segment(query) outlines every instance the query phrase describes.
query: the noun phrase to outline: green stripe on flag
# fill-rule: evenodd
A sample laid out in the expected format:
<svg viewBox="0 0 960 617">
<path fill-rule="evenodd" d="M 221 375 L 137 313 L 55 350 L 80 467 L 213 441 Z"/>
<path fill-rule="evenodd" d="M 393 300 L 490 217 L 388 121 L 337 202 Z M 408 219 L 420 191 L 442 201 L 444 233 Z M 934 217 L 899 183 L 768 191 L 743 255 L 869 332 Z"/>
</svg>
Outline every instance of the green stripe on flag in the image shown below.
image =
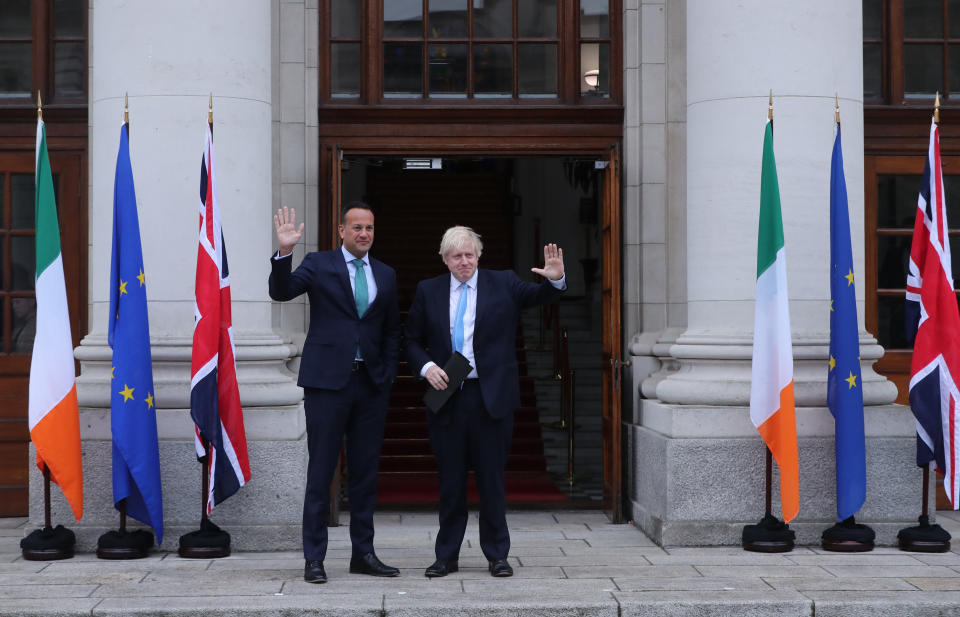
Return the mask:
<svg viewBox="0 0 960 617">
<path fill-rule="evenodd" d="M 35 179 L 36 253 L 36 279 L 60 254 L 60 239 L 51 168 L 49 161 L 47 148 L 45 126 L 41 125 L 41 138 L 38 148 Z"/>
<path fill-rule="evenodd" d="M 764 136 L 762 165 L 760 210 L 758 238 L 757 273 L 757 278 L 775 262 L 777 253 L 784 245 L 780 198 L 773 146 L 773 133 L 772 122 L 767 122 Z"/>
</svg>

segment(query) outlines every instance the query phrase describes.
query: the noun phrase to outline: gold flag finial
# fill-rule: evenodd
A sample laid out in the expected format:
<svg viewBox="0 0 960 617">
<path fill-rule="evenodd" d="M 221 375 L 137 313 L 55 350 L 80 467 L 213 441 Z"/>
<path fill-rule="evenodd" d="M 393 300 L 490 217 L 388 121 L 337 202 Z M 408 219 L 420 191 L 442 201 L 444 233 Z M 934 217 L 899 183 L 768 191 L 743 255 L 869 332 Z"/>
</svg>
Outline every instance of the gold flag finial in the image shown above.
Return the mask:
<svg viewBox="0 0 960 617">
<path fill-rule="evenodd" d="M 772 89 L 771 88 L 769 92 L 768 107 L 768 120 L 772 121 L 773 117 L 772 91 Z"/>
<path fill-rule="evenodd" d="M 838 126 L 840 123 L 840 119 L 839 104 L 838 95 L 835 91 L 835 121 Z"/>
<path fill-rule="evenodd" d="M 936 94 L 935 102 L 934 119 L 934 123 L 939 124 L 940 120 L 939 114 L 940 108 L 940 102 L 939 91 Z"/>
<path fill-rule="evenodd" d="M 212 95 L 212 91 L 209 96 L 208 111 L 208 124 L 212 125 L 213 123 L 213 118 Z"/>
<path fill-rule="evenodd" d="M 124 124 L 129 124 L 129 112 L 128 93 L 125 92 L 124 107 Z"/>
<path fill-rule="evenodd" d="M 42 120 L 42 103 L 41 94 L 39 90 L 38 91 L 37 116 L 38 120 Z"/>
</svg>

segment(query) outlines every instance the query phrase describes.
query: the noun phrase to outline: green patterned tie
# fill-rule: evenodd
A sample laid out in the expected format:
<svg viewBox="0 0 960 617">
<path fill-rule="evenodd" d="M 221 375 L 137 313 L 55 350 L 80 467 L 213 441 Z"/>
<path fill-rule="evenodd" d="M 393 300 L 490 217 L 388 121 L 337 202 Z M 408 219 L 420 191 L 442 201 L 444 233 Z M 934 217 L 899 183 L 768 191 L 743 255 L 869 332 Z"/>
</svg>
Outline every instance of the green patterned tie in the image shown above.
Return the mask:
<svg viewBox="0 0 960 617">
<path fill-rule="evenodd" d="M 352 263 L 356 266 L 355 283 L 355 299 L 358 315 L 362 317 L 368 307 L 368 290 L 367 281 L 364 268 L 365 264 L 362 259 L 355 259 Z"/>
</svg>

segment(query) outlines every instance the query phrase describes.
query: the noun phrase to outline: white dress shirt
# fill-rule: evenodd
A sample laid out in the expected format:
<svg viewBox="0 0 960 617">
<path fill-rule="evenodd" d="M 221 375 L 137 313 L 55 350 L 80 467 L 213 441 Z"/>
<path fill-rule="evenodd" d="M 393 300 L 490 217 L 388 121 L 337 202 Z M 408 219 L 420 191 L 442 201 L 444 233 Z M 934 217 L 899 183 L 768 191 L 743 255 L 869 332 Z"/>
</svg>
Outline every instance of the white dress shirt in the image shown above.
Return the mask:
<svg viewBox="0 0 960 617">
<path fill-rule="evenodd" d="M 364 271 L 367 280 L 368 300 L 368 307 L 373 303 L 377 293 L 377 286 L 370 266 L 369 255 L 368 253 L 363 256 L 362 260 L 365 264 Z M 355 280 L 357 267 L 353 264 L 353 260 L 358 259 L 341 245 L 341 251 L 345 259 L 352 292 L 356 297 L 356 289 Z"/>
<path fill-rule="evenodd" d="M 464 290 L 467 294 L 467 303 L 463 317 L 464 337 L 462 353 L 473 367 L 466 378 L 478 378 L 474 353 L 473 338 L 476 319 L 477 293 L 477 282 L 479 269 L 466 281 Z M 450 339 L 452 343 L 458 305 L 462 291 L 460 282 L 451 274 L 450 279 L 449 309 Z M 547 279 L 557 290 L 566 288 L 565 275 L 556 281 Z M 429 360 L 422 368 L 420 373 L 423 378 L 429 368 L 437 364 Z"/>
</svg>

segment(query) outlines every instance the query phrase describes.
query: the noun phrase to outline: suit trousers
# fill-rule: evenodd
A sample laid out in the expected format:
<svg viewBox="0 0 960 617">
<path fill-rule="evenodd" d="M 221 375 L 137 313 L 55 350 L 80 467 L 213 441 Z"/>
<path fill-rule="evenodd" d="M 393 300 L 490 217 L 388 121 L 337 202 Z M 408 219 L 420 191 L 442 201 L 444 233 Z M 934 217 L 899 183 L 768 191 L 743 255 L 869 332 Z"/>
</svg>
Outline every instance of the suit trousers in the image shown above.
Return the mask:
<svg viewBox="0 0 960 617">
<path fill-rule="evenodd" d="M 389 392 L 389 388 L 378 389 L 360 363 L 360 368 L 352 372 L 347 385 L 339 391 L 304 387 L 304 402 L 309 456 L 303 512 L 302 534 L 304 555 L 307 560 L 324 560 L 327 548 L 331 485 L 345 435 L 350 508 L 350 534 L 354 556 L 373 552 L 374 533 L 373 516 L 377 499 L 377 480 Z"/>
<path fill-rule="evenodd" d="M 435 417 L 430 418 L 430 442 L 438 465 L 440 501 L 439 508 L 439 529 L 435 546 L 436 559 L 451 562 L 458 559 L 468 519 L 467 488 L 468 468 L 473 468 L 480 497 L 479 534 L 481 549 L 488 560 L 505 559 L 509 553 L 510 538 L 505 515 L 505 488 L 504 473 L 513 432 L 513 412 L 500 419 L 493 419 L 484 407 L 478 379 L 466 380 L 461 390 L 455 393 Z"/>
</svg>

